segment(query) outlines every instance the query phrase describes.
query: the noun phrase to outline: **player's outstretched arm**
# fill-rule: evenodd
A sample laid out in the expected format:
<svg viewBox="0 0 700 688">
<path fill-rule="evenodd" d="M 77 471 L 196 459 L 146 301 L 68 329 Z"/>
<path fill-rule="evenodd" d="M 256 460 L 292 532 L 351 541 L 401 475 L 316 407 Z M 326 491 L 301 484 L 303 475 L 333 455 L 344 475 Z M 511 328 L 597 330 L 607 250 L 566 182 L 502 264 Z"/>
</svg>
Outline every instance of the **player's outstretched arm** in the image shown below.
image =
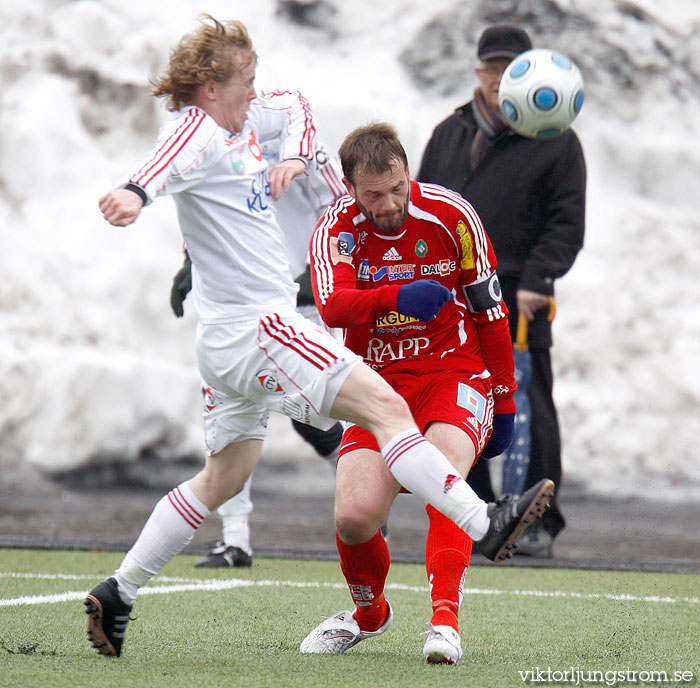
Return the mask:
<svg viewBox="0 0 700 688">
<path fill-rule="evenodd" d="M 114 226 L 124 227 L 134 222 L 137 218 L 143 206 L 143 201 L 137 193 L 123 188 L 119 188 L 109 192 L 99 199 L 99 207 L 105 219 Z"/>
</svg>

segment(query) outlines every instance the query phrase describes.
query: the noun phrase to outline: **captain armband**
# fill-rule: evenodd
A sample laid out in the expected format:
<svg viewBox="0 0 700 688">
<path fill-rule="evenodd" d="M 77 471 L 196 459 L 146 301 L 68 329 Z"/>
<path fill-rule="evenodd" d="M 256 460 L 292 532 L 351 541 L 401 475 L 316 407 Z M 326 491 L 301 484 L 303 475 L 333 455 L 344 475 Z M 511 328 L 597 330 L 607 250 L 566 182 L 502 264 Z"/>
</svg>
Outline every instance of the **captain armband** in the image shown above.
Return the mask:
<svg viewBox="0 0 700 688">
<path fill-rule="evenodd" d="M 467 285 L 462 286 L 469 310 L 473 313 L 485 311 L 498 306 L 501 302 L 502 298 L 502 292 L 496 271 L 480 280 Z"/>
</svg>

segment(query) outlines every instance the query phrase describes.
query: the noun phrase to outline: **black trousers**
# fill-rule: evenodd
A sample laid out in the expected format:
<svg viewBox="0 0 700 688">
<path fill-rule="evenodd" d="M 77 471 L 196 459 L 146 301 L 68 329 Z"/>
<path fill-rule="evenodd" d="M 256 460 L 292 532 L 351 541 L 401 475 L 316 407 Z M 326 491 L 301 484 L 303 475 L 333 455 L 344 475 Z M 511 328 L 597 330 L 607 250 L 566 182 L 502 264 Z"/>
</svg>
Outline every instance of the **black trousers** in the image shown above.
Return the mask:
<svg viewBox="0 0 700 688">
<path fill-rule="evenodd" d="M 557 493 L 560 486 L 562 473 L 560 436 L 558 420 L 552 394 L 553 384 L 550 349 L 531 349 L 532 377 L 527 392 L 531 407 L 531 454 L 525 489 L 530 487 L 543 478 L 549 478 L 554 481 L 556 488 L 550 507 L 543 516 L 544 527 L 554 538 L 565 526 L 565 521 L 558 504 Z M 479 496 L 486 501 L 494 501 L 495 497 L 490 480 L 488 460 L 479 459 L 469 473 L 467 481 Z"/>
</svg>

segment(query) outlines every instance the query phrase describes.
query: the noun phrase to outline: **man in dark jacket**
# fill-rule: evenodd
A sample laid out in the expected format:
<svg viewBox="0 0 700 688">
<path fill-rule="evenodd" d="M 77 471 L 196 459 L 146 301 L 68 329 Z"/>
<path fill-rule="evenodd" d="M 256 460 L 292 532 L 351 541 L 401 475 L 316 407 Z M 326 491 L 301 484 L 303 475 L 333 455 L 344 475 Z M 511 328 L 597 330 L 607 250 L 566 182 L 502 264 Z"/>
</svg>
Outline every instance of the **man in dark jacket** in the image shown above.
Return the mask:
<svg viewBox="0 0 700 688">
<path fill-rule="evenodd" d="M 417 180 L 443 185 L 459 193 L 473 205 L 480 216 L 495 249 L 504 298 L 509 309 L 511 333 L 515 339 L 518 311 L 523 312 L 530 321 L 528 341 L 532 364 L 532 378 L 527 391 L 531 406 L 531 456 L 525 489 L 544 477 L 550 477 L 559 488 L 561 480 L 560 436 L 556 411 L 553 400 L 550 349 L 552 343 L 551 326 L 547 319 L 548 298 L 554 294 L 554 281 L 570 269 L 583 243 L 584 232 L 586 168 L 579 140 L 571 129 L 552 139 L 528 139 L 516 134 L 507 125 L 498 106 L 498 87 L 505 68 L 515 56 L 533 47 L 528 35 L 517 26 L 499 25 L 486 28 L 478 43 L 476 72 L 479 83 L 473 98 L 436 127 L 425 149 Z M 531 535 L 520 543 L 520 553 L 552 557 L 552 541 L 566 523 L 555 498 L 539 528 L 530 528 Z M 480 460 L 469 474 L 469 482 L 484 500 L 494 498 L 486 462 Z"/>
</svg>

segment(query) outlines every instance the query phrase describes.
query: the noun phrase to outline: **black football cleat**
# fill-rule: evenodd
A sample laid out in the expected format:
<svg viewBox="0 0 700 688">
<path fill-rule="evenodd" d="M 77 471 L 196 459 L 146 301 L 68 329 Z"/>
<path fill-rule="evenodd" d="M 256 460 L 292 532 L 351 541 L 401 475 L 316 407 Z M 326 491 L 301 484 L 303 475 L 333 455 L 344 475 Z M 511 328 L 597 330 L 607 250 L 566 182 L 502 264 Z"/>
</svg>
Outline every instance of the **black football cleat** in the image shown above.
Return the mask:
<svg viewBox="0 0 700 688">
<path fill-rule="evenodd" d="M 108 657 L 119 657 L 124 639 L 125 628 L 129 620 L 132 607 L 124 603 L 119 595 L 116 579 L 112 577 L 101 583 L 91 590 L 84 600 L 85 610 L 88 615 L 88 626 L 87 635 L 92 645 L 97 649 L 98 653 Z"/>
<path fill-rule="evenodd" d="M 474 543 L 476 551 L 492 561 L 501 562 L 511 557 L 519 539 L 529 526 L 544 513 L 554 492 L 554 482 L 548 479 L 543 479 L 520 496 L 505 495 L 494 503 L 489 503 L 487 513 L 490 519 L 490 523 L 487 533 L 482 539 Z"/>
<path fill-rule="evenodd" d="M 250 567 L 252 564 L 252 559 L 250 555 L 241 548 L 234 546 L 228 546 L 223 542 L 217 542 L 204 557 L 195 563 L 195 567 Z"/>
</svg>

